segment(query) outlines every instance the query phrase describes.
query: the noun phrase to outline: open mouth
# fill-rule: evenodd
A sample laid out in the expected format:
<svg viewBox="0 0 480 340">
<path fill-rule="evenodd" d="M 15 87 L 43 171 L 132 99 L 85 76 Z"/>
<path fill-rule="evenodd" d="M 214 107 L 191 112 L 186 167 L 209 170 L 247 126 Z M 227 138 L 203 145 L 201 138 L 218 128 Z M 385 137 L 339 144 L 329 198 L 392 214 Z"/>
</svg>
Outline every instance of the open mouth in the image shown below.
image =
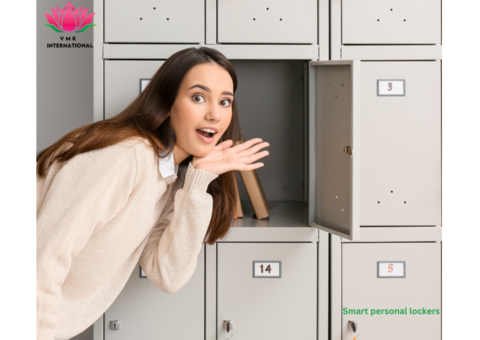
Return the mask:
<svg viewBox="0 0 480 340">
<path fill-rule="evenodd" d="M 215 132 L 213 130 L 207 129 L 199 129 L 195 130 L 201 135 L 207 138 L 210 138 L 214 136 Z"/>
</svg>

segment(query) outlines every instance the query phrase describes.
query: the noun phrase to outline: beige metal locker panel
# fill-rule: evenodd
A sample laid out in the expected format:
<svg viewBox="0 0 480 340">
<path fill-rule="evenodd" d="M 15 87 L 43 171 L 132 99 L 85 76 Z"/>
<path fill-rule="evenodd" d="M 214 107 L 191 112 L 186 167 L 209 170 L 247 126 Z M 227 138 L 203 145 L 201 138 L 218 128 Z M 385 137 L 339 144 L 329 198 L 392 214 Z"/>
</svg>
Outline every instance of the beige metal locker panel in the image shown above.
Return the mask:
<svg viewBox="0 0 480 340">
<path fill-rule="evenodd" d="M 309 217 L 310 225 L 351 240 L 358 240 L 359 236 L 360 196 L 360 136 L 361 132 L 360 119 L 360 61 L 349 61 L 327 61 L 309 62 L 310 67 L 309 76 L 309 209 Z"/>
<path fill-rule="evenodd" d="M 361 141 L 362 148 L 361 171 L 361 205 L 360 222 L 362 226 L 419 225 L 441 225 L 441 64 L 438 60 L 430 62 L 362 62 L 361 77 L 361 128 L 362 132 Z"/>
<path fill-rule="evenodd" d="M 317 44 L 318 39 L 317 34 L 318 30 L 317 25 L 317 0 L 298 0 L 294 1 L 286 0 L 275 1 L 263 0 L 230 0 L 226 1 L 217 1 L 218 11 L 218 43 L 310 43 Z"/>
<path fill-rule="evenodd" d="M 105 42 L 144 43 L 200 43 L 205 41 L 205 1 L 201 0 L 177 0 L 173 1 L 163 0 L 143 0 L 139 1 L 125 0 L 105 0 Z"/>
<path fill-rule="evenodd" d="M 105 119 L 110 118 L 118 114 L 124 109 L 140 94 L 141 86 L 141 79 L 151 79 L 156 72 L 165 61 L 152 61 L 134 61 L 108 60 L 105 63 L 105 87 L 104 91 L 105 95 Z"/>
<path fill-rule="evenodd" d="M 441 340 L 441 243 L 343 243 L 342 248 L 343 255 L 342 264 L 342 339 L 347 340 L 353 339 L 353 334 L 348 325 L 348 321 L 358 321 L 358 339 L 381 340 L 387 339 L 392 340 Z"/>
<path fill-rule="evenodd" d="M 382 0 L 342 0 L 342 44 L 441 44 L 441 0 L 391 0 L 387 2 Z"/>
<path fill-rule="evenodd" d="M 217 340 L 223 340 L 231 337 L 223 327 L 224 320 L 233 320 L 233 339 L 276 339 L 280 340 L 303 339 L 316 339 L 317 318 L 317 243 L 217 243 L 218 250 L 217 267 Z M 261 261 L 256 264 L 255 275 L 265 277 L 254 277 L 254 261 Z M 268 264 L 271 264 L 270 270 L 267 275 Z"/>
<path fill-rule="evenodd" d="M 198 339 L 204 339 L 204 304 L 205 260 L 204 245 L 199 255 L 196 269 L 188 283 L 177 292 L 173 294 L 165 293 L 157 288 L 145 277 L 140 277 L 140 266 L 137 265 L 125 287 L 117 298 L 105 313 L 105 340 L 128 340 L 135 339 L 150 340 L 167 339 L 171 340 Z M 118 330 L 111 330 L 110 321 L 118 321 L 120 326 Z"/>
</svg>

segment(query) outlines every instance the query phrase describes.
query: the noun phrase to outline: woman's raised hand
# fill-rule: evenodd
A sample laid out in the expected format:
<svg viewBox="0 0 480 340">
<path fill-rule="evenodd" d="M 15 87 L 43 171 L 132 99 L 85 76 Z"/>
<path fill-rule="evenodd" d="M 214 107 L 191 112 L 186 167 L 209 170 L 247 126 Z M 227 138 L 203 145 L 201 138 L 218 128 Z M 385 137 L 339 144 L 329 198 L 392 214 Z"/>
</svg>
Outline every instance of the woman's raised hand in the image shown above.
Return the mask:
<svg viewBox="0 0 480 340">
<path fill-rule="evenodd" d="M 192 162 L 192 166 L 196 169 L 208 171 L 220 175 L 231 170 L 243 171 L 256 169 L 265 165 L 262 163 L 252 163 L 268 155 L 268 151 L 258 152 L 262 149 L 270 145 L 268 142 L 262 142 L 262 139 L 258 138 L 254 138 L 232 147 L 234 141 L 230 140 L 227 140 L 215 146 L 211 153 L 204 157 L 198 157 L 194 156 Z"/>
</svg>

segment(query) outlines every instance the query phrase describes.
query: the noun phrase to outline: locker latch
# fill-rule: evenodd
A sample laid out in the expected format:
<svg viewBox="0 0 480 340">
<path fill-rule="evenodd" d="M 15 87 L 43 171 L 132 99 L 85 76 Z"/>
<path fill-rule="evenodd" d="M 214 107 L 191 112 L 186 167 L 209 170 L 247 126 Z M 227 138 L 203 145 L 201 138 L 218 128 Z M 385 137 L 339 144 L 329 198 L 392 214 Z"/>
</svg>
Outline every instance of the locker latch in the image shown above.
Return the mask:
<svg viewBox="0 0 480 340">
<path fill-rule="evenodd" d="M 111 330 L 119 330 L 120 328 L 120 321 L 118 320 L 113 320 L 115 321 L 110 321 L 109 326 Z"/>
<path fill-rule="evenodd" d="M 343 149 L 343 151 L 351 156 L 352 156 L 352 150 L 351 146 L 345 146 Z"/>
<path fill-rule="evenodd" d="M 354 336 L 354 339 L 358 338 L 358 321 L 348 321 L 348 329 L 352 331 Z"/>
<path fill-rule="evenodd" d="M 231 320 L 224 320 L 223 323 L 223 329 L 227 331 L 227 335 L 226 335 L 225 339 L 231 339 L 233 336 L 233 321 Z"/>
</svg>

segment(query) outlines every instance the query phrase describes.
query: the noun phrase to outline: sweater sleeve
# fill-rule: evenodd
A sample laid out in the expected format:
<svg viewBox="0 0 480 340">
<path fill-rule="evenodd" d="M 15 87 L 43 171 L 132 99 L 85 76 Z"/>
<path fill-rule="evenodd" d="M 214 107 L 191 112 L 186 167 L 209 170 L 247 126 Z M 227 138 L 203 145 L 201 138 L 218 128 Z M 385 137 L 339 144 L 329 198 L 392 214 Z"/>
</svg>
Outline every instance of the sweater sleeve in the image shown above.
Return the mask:
<svg viewBox="0 0 480 340">
<path fill-rule="evenodd" d="M 175 193 L 173 208 L 166 212 L 162 220 L 152 231 L 140 258 L 139 263 L 150 281 L 158 288 L 167 293 L 172 294 L 178 291 L 189 281 L 195 270 L 199 253 L 211 219 L 213 204 L 212 196 L 206 192 L 208 186 L 211 181 L 219 176 L 207 171 L 195 169 L 190 162 L 186 175 L 184 186 Z"/>
<path fill-rule="evenodd" d="M 39 194 L 43 199 L 37 214 L 37 340 L 53 340 L 56 332 L 61 294 L 61 287 L 70 270 L 72 260 L 78 255 L 93 233 L 103 226 L 117 214 L 126 203 L 134 185 L 137 170 L 135 149 L 121 146 L 113 146 L 80 154 L 60 165 L 53 163 L 56 167 L 61 166 L 56 174 L 50 174 L 51 178 L 47 175 L 49 186 L 40 187 Z M 37 177 L 37 184 L 43 181 Z"/>
</svg>

